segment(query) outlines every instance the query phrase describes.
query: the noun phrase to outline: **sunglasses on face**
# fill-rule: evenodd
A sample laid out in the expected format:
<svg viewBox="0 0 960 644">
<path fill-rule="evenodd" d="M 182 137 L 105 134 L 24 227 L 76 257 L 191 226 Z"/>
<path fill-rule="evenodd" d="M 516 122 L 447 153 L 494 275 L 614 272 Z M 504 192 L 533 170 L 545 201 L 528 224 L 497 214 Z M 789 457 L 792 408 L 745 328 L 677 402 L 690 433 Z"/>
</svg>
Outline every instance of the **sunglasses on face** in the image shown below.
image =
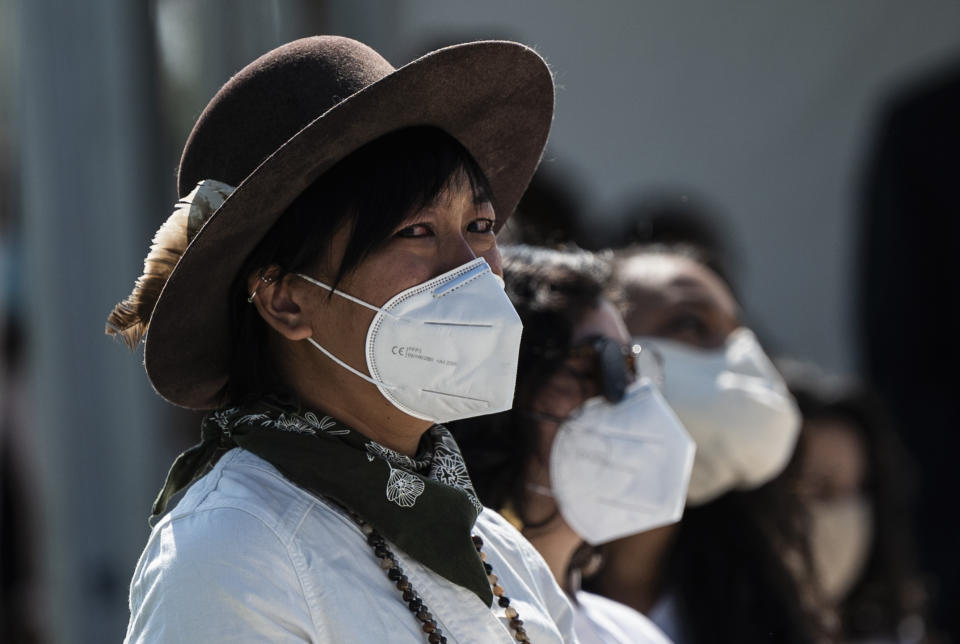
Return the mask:
<svg viewBox="0 0 960 644">
<path fill-rule="evenodd" d="M 628 386 L 635 381 L 647 379 L 658 387 L 662 382 L 662 357 L 651 347 L 637 343 L 623 345 L 606 336 L 594 336 L 572 347 L 569 357 L 590 360 L 596 365 L 596 372 L 585 373 L 572 370 L 577 377 L 595 377 L 601 393 L 608 402 L 616 403 L 623 399 Z"/>
</svg>

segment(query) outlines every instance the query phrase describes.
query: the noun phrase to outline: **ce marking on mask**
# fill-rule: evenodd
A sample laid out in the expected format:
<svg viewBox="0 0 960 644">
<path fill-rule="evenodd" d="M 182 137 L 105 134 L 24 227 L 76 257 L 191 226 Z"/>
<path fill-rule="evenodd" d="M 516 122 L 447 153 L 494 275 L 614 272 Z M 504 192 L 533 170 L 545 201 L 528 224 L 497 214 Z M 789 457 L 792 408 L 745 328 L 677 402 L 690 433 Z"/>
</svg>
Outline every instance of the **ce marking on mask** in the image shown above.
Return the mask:
<svg viewBox="0 0 960 644">
<path fill-rule="evenodd" d="M 458 362 L 451 360 L 447 360 L 433 357 L 424 353 L 421 347 L 413 346 L 406 346 L 394 345 L 391 349 L 391 353 L 396 356 L 412 359 L 416 359 L 444 366 L 456 366 Z"/>
</svg>

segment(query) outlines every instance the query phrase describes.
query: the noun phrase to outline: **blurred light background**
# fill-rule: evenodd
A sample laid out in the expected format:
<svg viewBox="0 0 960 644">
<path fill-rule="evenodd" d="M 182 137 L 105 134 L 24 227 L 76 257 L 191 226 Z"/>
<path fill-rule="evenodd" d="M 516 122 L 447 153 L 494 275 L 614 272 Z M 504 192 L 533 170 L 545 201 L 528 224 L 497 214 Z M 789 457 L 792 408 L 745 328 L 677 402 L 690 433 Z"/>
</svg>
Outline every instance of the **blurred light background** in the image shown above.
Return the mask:
<svg viewBox="0 0 960 644">
<path fill-rule="evenodd" d="M 179 152 L 194 120 L 218 87 L 247 62 L 281 42 L 316 33 L 339 33 L 367 42 L 397 66 L 444 43 L 486 38 L 517 39 L 536 48 L 550 63 L 558 84 L 556 116 L 544 167 L 576 192 L 584 210 L 584 229 L 600 237 L 613 229 L 619 214 L 647 195 L 672 194 L 708 204 L 732 252 L 734 277 L 749 317 L 777 350 L 815 361 L 836 372 L 856 372 L 862 363 L 857 318 L 858 212 L 864 169 L 882 106 L 894 93 L 960 59 L 960 4 L 947 0 L 849 0 L 842 2 L 649 1 L 269 0 L 0 0 L 0 327 L 3 331 L 2 436 L 4 593 L 3 641 L 107 642 L 121 639 L 127 619 L 126 585 L 147 535 L 149 505 L 174 454 L 195 439 L 195 416 L 165 407 L 149 387 L 138 358 L 102 335 L 106 314 L 131 289 L 152 236 L 175 202 L 175 177 Z M 18 623 L 28 635 L 13 637 Z"/>
</svg>

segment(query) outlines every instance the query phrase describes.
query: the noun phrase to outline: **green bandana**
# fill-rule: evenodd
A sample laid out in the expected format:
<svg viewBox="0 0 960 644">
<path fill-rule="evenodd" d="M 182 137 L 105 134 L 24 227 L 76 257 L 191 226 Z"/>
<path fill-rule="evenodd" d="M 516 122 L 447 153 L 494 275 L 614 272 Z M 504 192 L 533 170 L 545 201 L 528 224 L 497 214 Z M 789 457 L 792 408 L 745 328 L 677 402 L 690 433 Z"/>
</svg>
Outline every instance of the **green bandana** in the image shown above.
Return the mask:
<svg viewBox="0 0 960 644">
<path fill-rule="evenodd" d="M 474 592 L 489 607 L 493 598 L 486 572 L 471 539 L 471 531 L 481 508 L 457 445 L 447 429 L 435 424 L 423 437 L 416 458 L 407 457 L 374 442 L 336 420 L 269 400 L 246 406 L 213 411 L 203 421 L 201 443 L 181 454 L 175 461 L 153 507 L 153 517 L 163 513 L 170 498 L 205 473 L 225 450 L 239 445 L 274 465 L 290 481 L 315 494 L 332 500 L 360 516 L 404 552 L 442 576 Z"/>
</svg>

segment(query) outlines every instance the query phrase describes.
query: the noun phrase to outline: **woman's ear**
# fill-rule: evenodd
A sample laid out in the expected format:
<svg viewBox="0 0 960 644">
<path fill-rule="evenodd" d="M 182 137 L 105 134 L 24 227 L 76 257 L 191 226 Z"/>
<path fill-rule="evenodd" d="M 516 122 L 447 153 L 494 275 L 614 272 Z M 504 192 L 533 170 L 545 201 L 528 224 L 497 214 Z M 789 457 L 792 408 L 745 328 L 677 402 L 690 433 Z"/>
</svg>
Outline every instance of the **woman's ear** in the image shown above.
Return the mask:
<svg viewBox="0 0 960 644">
<path fill-rule="evenodd" d="M 275 266 L 270 269 L 251 275 L 248 279 L 248 292 L 251 293 L 250 300 L 266 323 L 288 340 L 297 341 L 311 337 L 312 331 L 308 317 L 299 302 L 299 298 L 304 291 L 294 281 L 300 279 L 292 274 L 281 274 Z"/>
</svg>

